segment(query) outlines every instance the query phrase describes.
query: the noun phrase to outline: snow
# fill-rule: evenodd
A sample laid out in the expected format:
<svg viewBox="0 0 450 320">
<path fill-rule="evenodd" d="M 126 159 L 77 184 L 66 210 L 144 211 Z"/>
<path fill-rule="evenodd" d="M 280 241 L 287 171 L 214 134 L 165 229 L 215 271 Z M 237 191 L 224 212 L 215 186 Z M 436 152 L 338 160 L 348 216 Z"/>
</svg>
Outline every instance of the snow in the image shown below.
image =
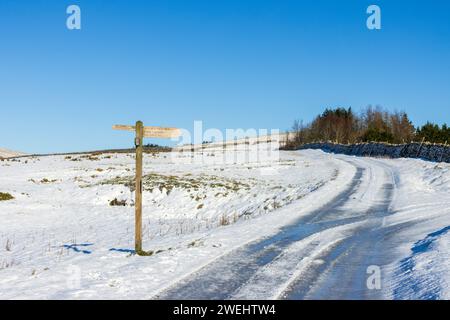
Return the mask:
<svg viewBox="0 0 450 320">
<path fill-rule="evenodd" d="M 308 237 L 303 241 L 296 242 L 288 247 L 282 254 L 278 256 L 274 262 L 260 269 L 233 297 L 235 299 L 254 299 L 258 300 L 270 298 L 271 299 L 277 299 L 282 297 L 285 290 L 287 290 L 291 284 L 299 279 L 303 274 L 308 272 L 308 267 L 312 264 L 322 264 L 320 257 L 346 238 L 346 231 L 357 228 L 359 223 L 350 224 L 325 230 L 314 234 Z"/>
<path fill-rule="evenodd" d="M 14 157 L 21 156 L 25 155 L 25 153 L 14 151 L 2 148 L 0 148 L 0 159 L 5 158 L 5 159 L 8 158 Z"/>
<path fill-rule="evenodd" d="M 399 182 L 399 190 L 394 208 L 396 213 L 386 220 L 386 225 L 393 225 L 408 222 L 417 222 L 413 228 L 408 228 L 402 231 L 396 237 L 400 239 L 408 239 L 408 241 L 398 242 L 397 255 L 402 258 L 389 266 L 391 270 L 391 291 L 389 297 L 400 299 L 406 297 L 410 299 L 450 299 L 450 196 L 449 192 L 450 186 L 450 164 L 444 163 L 434 163 L 422 160 L 402 159 L 397 161 L 391 160 L 383 160 L 395 169 L 401 178 Z"/>
<path fill-rule="evenodd" d="M 366 168 L 351 201 L 345 204 L 341 219 L 359 219 L 353 212 L 362 212 L 383 199 L 383 186 L 388 179 L 394 180 L 395 188 L 389 207 L 393 213 L 383 218 L 383 228 L 414 222 L 410 228 L 403 228 L 391 238 L 394 257 L 385 267 L 384 294 L 386 298 L 449 298 L 450 284 L 449 233 L 445 228 L 450 225 L 450 165 L 411 159 L 371 159 L 329 154 L 314 150 L 295 152 L 279 152 L 276 157 L 260 157 L 258 161 L 244 161 L 245 151 L 232 155 L 218 147 L 196 152 L 194 160 L 188 152 L 145 154 L 144 171 L 147 175 L 144 180 L 143 242 L 145 250 L 152 250 L 156 253 L 148 258 L 133 255 L 134 239 L 134 216 L 132 178 L 134 167 L 134 154 L 113 154 L 30 157 L 0 161 L 0 192 L 10 193 L 15 199 L 0 202 L 0 299 L 147 299 L 152 298 L 214 261 L 253 241 L 276 234 L 283 228 L 319 209 L 348 188 L 359 166 Z M 281 298 L 289 286 L 308 274 L 311 265 L 321 264 L 323 256 L 352 235 L 362 223 L 354 221 L 321 230 L 285 247 L 275 260 L 260 269 L 234 294 L 235 298 Z M 423 251 L 414 251 L 421 241 L 430 242 Z M 110 206 L 113 199 L 126 201 L 126 206 Z"/>
<path fill-rule="evenodd" d="M 246 165 L 194 163 L 179 158 L 189 156 L 161 154 L 145 157 L 144 172 L 187 179 L 201 179 L 197 190 L 176 187 L 167 195 L 164 189 L 144 192 L 143 242 L 145 250 L 164 251 L 151 257 L 143 258 L 130 254 L 134 242 L 134 207 L 110 207 L 109 202 L 115 198 L 127 200 L 130 205 L 134 196 L 127 186 L 101 183 L 115 178 L 132 176 L 135 156 L 126 154 L 116 154 L 96 156 L 73 156 L 69 159 L 63 156 L 36 157 L 12 161 L 5 161 L 0 164 L 0 191 L 12 194 L 16 199 L 0 203 L 0 241 L 2 245 L 0 259 L 0 297 L 5 298 L 47 298 L 51 299 L 82 298 L 146 298 L 222 254 L 265 233 L 273 232 L 280 226 L 297 216 L 296 212 L 281 213 L 279 208 L 307 195 L 333 178 L 338 170 L 347 167 L 351 175 L 351 166 L 328 159 L 321 161 L 291 153 L 282 156 L 280 161 L 268 163 L 263 162 Z M 65 284 L 75 270 L 72 266 L 78 267 L 81 275 L 81 289 L 72 289 Z M 230 181 L 247 185 L 233 190 L 210 186 L 212 182 L 226 183 Z M 259 169 L 269 165 L 276 169 L 278 174 L 268 175 Z M 339 184 L 330 192 L 330 196 L 339 191 Z M 221 218 L 226 217 L 228 226 L 221 225 Z M 227 196 L 216 194 L 229 192 Z M 303 205 L 312 206 L 305 200 Z M 7 241 L 11 247 L 6 250 Z"/>
</svg>

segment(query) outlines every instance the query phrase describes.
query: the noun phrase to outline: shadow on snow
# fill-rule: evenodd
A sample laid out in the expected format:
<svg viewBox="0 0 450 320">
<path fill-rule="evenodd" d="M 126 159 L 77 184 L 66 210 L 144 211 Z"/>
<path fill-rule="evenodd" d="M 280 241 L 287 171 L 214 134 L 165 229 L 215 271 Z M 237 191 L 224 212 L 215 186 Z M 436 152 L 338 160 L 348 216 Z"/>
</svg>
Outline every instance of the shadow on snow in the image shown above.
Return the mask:
<svg viewBox="0 0 450 320">
<path fill-rule="evenodd" d="M 69 250 L 72 250 L 79 253 L 87 254 L 91 254 L 93 252 L 89 250 L 85 250 L 78 248 L 81 247 L 86 247 L 91 246 L 94 244 L 92 243 L 82 243 L 80 244 L 67 244 L 63 245 L 63 247 Z"/>
<path fill-rule="evenodd" d="M 398 274 L 403 278 L 400 282 L 396 289 L 394 289 L 394 298 L 399 299 L 412 298 L 417 299 L 436 300 L 440 298 L 440 291 L 441 289 L 438 283 L 438 279 L 432 278 L 431 273 L 426 279 L 422 279 L 414 275 L 413 273 L 416 263 L 415 259 L 420 255 L 429 251 L 436 240 L 450 230 L 450 226 L 448 226 L 429 234 L 423 239 L 416 242 L 411 249 L 412 253 L 411 255 L 401 260 Z"/>
</svg>

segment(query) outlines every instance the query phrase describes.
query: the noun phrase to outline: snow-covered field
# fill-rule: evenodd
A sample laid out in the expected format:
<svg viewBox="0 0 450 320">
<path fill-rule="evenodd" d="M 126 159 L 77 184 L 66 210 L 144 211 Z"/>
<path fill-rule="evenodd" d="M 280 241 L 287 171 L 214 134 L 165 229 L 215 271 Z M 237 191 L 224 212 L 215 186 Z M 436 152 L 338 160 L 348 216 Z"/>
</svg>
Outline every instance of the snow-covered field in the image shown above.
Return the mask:
<svg viewBox="0 0 450 320">
<path fill-rule="evenodd" d="M 19 152 L 6 149 L 2 148 L 0 148 L 0 159 L 3 158 L 8 158 L 20 156 L 25 155 L 24 153 Z"/>
<path fill-rule="evenodd" d="M 358 218 L 357 212 L 365 212 L 383 200 L 386 179 L 393 179 L 393 194 L 389 201 L 389 214 L 383 217 L 383 229 L 407 224 L 389 237 L 389 251 L 393 258 L 381 265 L 383 272 L 382 297 L 387 298 L 450 298 L 449 228 L 450 224 L 450 165 L 407 159 L 394 160 L 361 158 L 327 154 L 320 151 L 280 152 L 280 158 L 255 161 L 221 161 L 228 155 L 220 149 L 204 150 L 203 161 L 193 161 L 189 153 L 164 153 L 145 156 L 143 236 L 144 250 L 154 250 L 153 256 L 140 257 L 133 254 L 134 238 L 133 176 L 134 154 L 112 154 L 32 157 L 0 161 L 0 192 L 10 194 L 14 199 L 0 202 L 0 299 L 151 299 L 159 296 L 211 265 L 262 239 L 267 239 L 303 218 L 321 211 L 324 205 L 346 195 L 347 202 L 343 203 L 338 220 Z M 295 288 L 301 279 L 307 279 L 313 265 L 319 265 L 323 254 L 331 250 L 356 233 L 363 221 L 353 220 L 345 224 L 330 225 L 281 248 L 280 253 L 241 284 L 231 297 L 242 298 L 281 298 L 286 296 L 287 288 Z M 271 290 L 262 290 L 272 280 Z M 293 259 L 298 252 L 303 258 Z M 230 262 L 230 273 L 235 268 Z M 347 191 L 353 183 L 353 192 Z"/>
</svg>

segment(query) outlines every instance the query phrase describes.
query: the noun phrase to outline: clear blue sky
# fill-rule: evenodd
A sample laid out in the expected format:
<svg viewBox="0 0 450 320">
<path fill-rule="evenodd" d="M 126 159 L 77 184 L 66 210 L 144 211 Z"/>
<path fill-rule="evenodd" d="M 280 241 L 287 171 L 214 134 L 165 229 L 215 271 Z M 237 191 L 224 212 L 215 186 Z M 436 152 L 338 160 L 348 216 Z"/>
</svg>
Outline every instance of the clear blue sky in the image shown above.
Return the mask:
<svg viewBox="0 0 450 320">
<path fill-rule="evenodd" d="M 441 123 L 450 121 L 450 1 L 376 1 L 353 0 L 335 1 L 191 0 L 166 1 L 108 0 L 32 0 L 0 0 L 0 147 L 30 152 L 56 152 L 125 147 L 132 145 L 132 135 L 111 130 L 111 124 L 130 124 L 140 118 L 147 125 L 176 126 L 191 129 L 195 120 L 203 120 L 206 127 L 223 128 L 271 128 L 288 129 L 296 118 L 309 121 L 326 107 L 346 106 L 357 110 L 370 104 L 407 111 L 416 125 L 429 120 Z M 366 8 L 371 4 L 378 4 L 382 11 L 382 31 L 371 31 L 366 28 Z M 82 12 L 82 30 L 71 31 L 66 28 L 66 7 L 72 4 L 80 5 Z"/>
</svg>

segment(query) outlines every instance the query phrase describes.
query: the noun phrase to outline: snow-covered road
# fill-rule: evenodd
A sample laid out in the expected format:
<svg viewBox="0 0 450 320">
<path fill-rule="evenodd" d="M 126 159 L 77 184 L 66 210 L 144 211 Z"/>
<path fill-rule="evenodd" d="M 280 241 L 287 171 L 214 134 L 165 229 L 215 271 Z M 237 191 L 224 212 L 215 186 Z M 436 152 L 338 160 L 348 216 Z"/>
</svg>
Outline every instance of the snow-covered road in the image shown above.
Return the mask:
<svg viewBox="0 0 450 320">
<path fill-rule="evenodd" d="M 157 297 L 162 299 L 382 299 L 387 297 L 387 288 L 383 288 L 383 269 L 396 261 L 396 245 L 401 239 L 394 238 L 403 230 L 414 229 L 421 219 L 414 219 L 388 225 L 385 220 L 396 213 L 393 208 L 399 177 L 394 167 L 381 160 L 354 158 L 343 156 L 335 157 L 353 165 L 356 169 L 350 184 L 335 197 L 321 207 L 283 228 L 275 234 L 250 243 L 218 259 L 174 285 Z M 380 270 L 379 285 L 374 285 L 371 275 Z M 414 291 L 412 296 L 398 296 L 395 298 L 414 298 Z M 426 278 L 434 278 L 430 273 Z M 394 291 L 402 290 L 401 286 Z"/>
<path fill-rule="evenodd" d="M 127 186 L 133 167 L 133 157 L 129 155 L 95 155 L 36 157 L 0 163 L 0 192 L 12 193 L 14 200 L 0 201 L 0 298 L 101 299 L 384 299 L 448 299 L 450 295 L 450 205 L 450 165 L 411 159 L 376 159 L 327 154 L 315 149 L 298 152 L 281 152 L 279 160 L 249 164 L 212 162 L 197 164 L 183 161 L 189 155 L 177 154 L 170 164 L 164 154 L 146 157 L 145 170 L 149 172 L 144 189 L 144 245 L 158 253 L 150 257 L 133 256 L 133 194 Z M 108 204 L 115 198 L 126 201 L 125 207 L 113 207 Z M 219 158 L 221 150 L 208 151 L 207 160 Z M 380 288 L 372 285 L 379 280 Z"/>
<path fill-rule="evenodd" d="M 382 228 L 384 216 L 391 214 L 389 209 L 395 189 L 395 178 L 389 167 L 366 161 L 345 159 L 355 166 L 356 170 L 351 182 L 342 192 L 327 203 L 291 224 L 282 228 L 279 232 L 269 237 L 258 240 L 242 247 L 206 266 L 177 284 L 159 297 L 165 299 L 227 299 L 231 298 L 252 299 L 266 299 L 281 298 L 286 299 L 323 298 L 327 299 L 354 298 L 378 298 L 381 291 L 366 289 L 366 271 L 369 266 L 386 264 L 386 251 L 385 236 L 390 232 L 390 228 Z M 384 255 L 376 254 L 382 250 Z"/>
</svg>

